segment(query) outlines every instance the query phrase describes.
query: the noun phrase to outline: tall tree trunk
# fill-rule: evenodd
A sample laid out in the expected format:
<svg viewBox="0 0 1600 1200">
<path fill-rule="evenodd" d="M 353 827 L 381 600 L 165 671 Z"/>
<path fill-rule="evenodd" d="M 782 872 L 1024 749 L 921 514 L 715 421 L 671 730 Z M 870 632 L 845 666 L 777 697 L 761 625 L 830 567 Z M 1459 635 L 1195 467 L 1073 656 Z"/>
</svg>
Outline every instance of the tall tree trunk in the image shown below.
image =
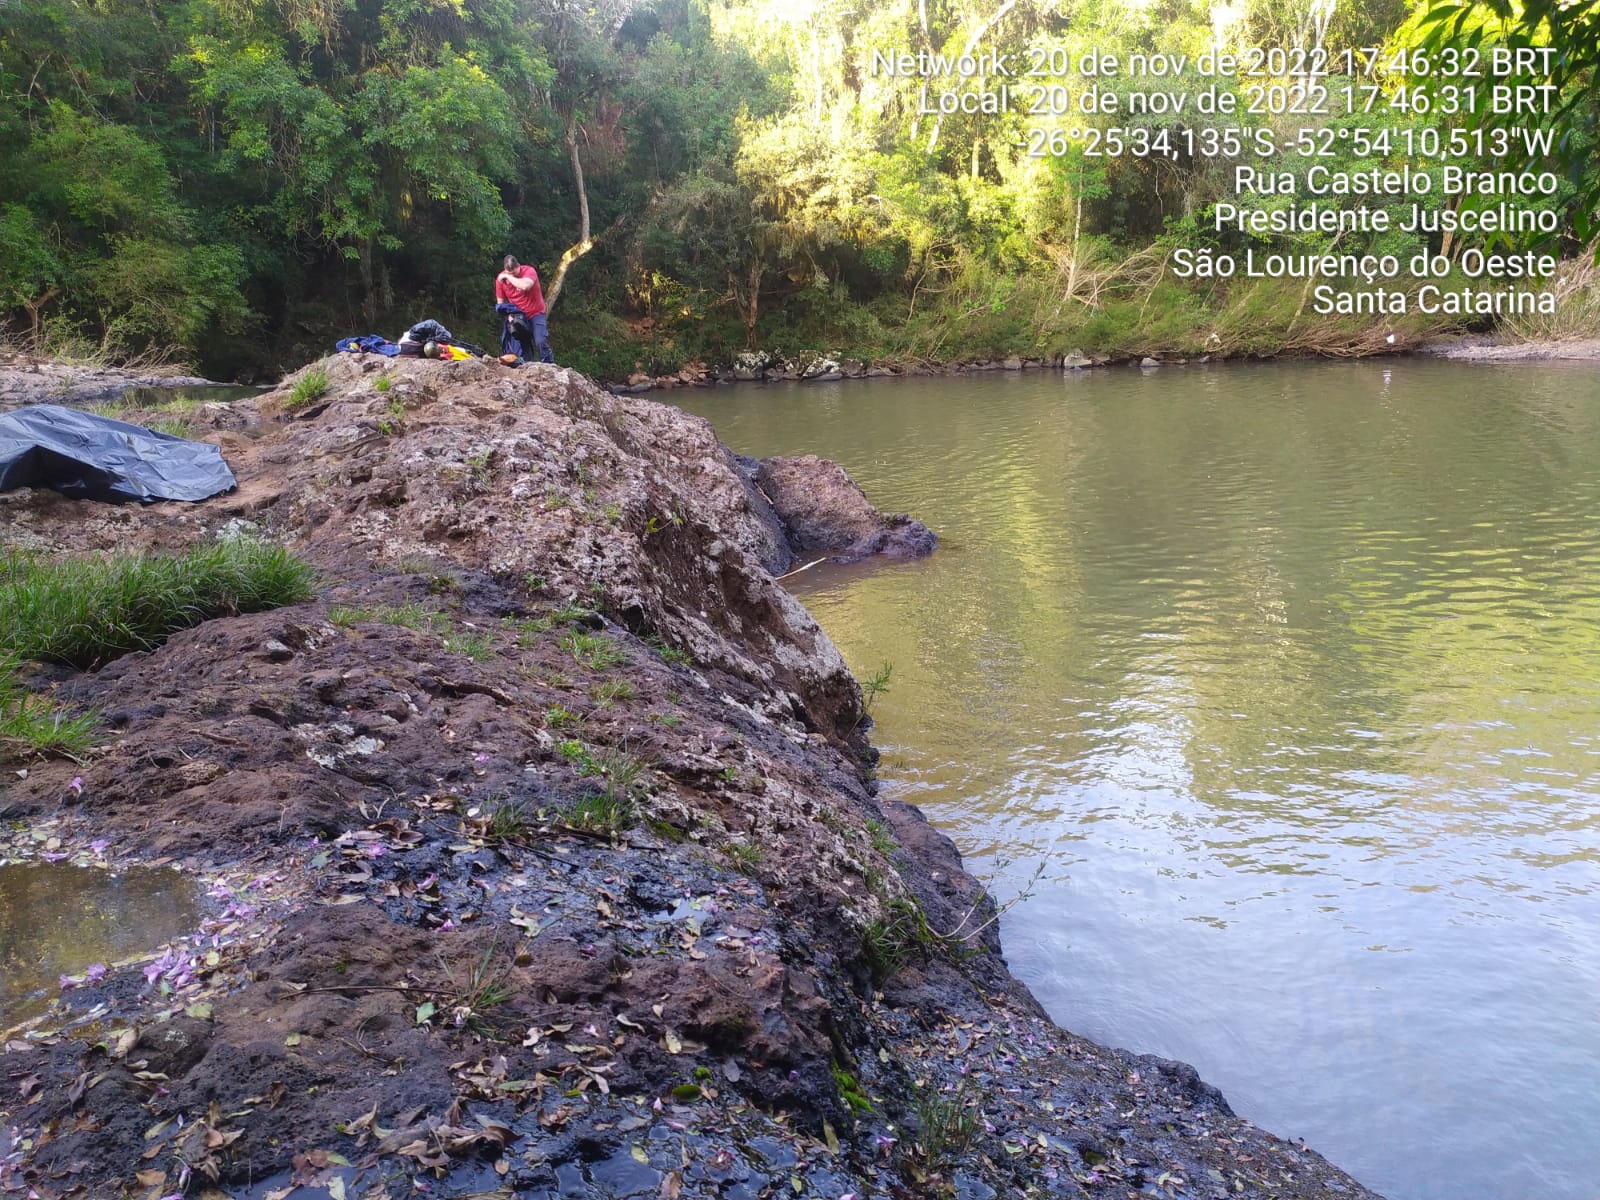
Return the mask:
<svg viewBox="0 0 1600 1200">
<path fill-rule="evenodd" d="M 1015 5 L 1018 0 L 1005 0 L 992 15 L 977 26 L 969 37 L 960 57 L 964 57 L 972 54 L 990 28 L 1004 18 Z M 931 154 L 936 147 L 942 128 L 942 113 L 935 119 L 927 147 L 927 152 Z"/>
<path fill-rule="evenodd" d="M 369 236 L 362 241 L 360 248 L 359 263 L 359 274 L 362 286 L 362 313 L 365 321 L 370 326 L 376 322 L 378 306 L 374 283 L 374 245 L 375 239 Z"/>
<path fill-rule="evenodd" d="M 23 306 L 28 313 L 30 325 L 30 344 L 36 348 L 40 345 L 41 327 L 41 309 L 58 294 L 59 289 L 55 287 L 49 287 L 38 297 L 31 301 L 25 301 Z"/>
<path fill-rule="evenodd" d="M 743 284 L 730 270 L 729 275 L 730 285 L 747 334 L 747 349 L 755 349 L 756 327 L 759 316 L 759 299 L 761 282 L 764 271 L 758 254 L 748 263 Z"/>
<path fill-rule="evenodd" d="M 590 211 L 577 137 L 576 117 L 568 119 L 565 136 L 579 201 L 580 228 L 578 241 L 564 252 L 544 294 L 547 310 L 553 310 L 561 291 L 567 273 L 573 263 L 592 248 Z"/>
</svg>

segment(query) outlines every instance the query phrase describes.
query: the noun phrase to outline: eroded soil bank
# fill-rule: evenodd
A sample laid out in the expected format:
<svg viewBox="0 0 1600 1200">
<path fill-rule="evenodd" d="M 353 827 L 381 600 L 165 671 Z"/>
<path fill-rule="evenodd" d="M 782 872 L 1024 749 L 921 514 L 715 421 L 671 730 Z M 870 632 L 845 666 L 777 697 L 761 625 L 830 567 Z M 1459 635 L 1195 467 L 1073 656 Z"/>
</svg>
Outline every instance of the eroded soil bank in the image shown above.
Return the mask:
<svg viewBox="0 0 1600 1200">
<path fill-rule="evenodd" d="M 102 717 L 103 749 L 88 762 L 7 762 L 0 808 L 10 857 L 61 856 L 93 864 L 174 862 L 203 882 L 212 910 L 192 935 L 149 959 L 84 974 L 33 1028 L 9 1034 L 0 1076 L 0 1192 L 57 1196 L 923 1197 L 970 1196 L 1356 1198 L 1373 1196 L 1314 1153 L 1254 1129 L 1184 1065 L 1103 1049 L 1051 1024 L 1001 960 L 992 904 L 916 810 L 875 799 L 861 692 L 829 640 L 773 577 L 814 544 L 783 529 L 773 509 L 803 510 L 812 537 L 829 515 L 762 492 L 808 476 L 805 461 L 743 470 L 702 420 L 635 397 L 613 397 L 567 369 L 329 359 L 330 393 L 292 413 L 287 390 L 198 412 L 195 433 L 221 443 L 241 489 L 204 504 L 114 508 L 35 492 L 0 497 L 0 540 L 46 552 L 175 548 L 251 526 L 310 558 L 325 584 L 310 603 L 210 622 L 91 672 L 36 667 L 31 683 Z M 927 546 L 841 522 L 861 550 Z"/>
</svg>

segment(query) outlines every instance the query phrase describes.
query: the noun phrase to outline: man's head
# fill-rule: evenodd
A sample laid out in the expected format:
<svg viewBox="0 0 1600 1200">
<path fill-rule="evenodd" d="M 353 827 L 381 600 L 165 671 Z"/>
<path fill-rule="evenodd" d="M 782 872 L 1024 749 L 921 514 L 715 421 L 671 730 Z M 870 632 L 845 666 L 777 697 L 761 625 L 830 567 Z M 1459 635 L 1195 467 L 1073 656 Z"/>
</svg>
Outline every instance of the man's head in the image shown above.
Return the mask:
<svg viewBox="0 0 1600 1200">
<path fill-rule="evenodd" d="M 515 271 L 520 265 L 518 261 L 514 255 L 508 254 L 504 257 L 503 265 L 503 269 L 508 272 Z"/>
</svg>

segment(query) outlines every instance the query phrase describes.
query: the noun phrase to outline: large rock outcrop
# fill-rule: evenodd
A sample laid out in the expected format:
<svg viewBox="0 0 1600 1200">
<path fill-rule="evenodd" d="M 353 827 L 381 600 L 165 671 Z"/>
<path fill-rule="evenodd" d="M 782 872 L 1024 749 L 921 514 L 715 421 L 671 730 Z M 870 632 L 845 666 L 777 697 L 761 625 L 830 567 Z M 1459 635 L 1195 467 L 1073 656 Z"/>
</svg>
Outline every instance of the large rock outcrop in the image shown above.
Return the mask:
<svg viewBox="0 0 1600 1200">
<path fill-rule="evenodd" d="M 92 672 L 30 667 L 29 684 L 71 708 L 99 711 L 103 746 L 88 762 L 6 762 L 0 857 L 64 856 L 96 866 L 161 860 L 200 882 L 214 908 L 192 935 L 146 959 L 79 976 L 51 1009 L 8 1036 L 0 1098 L 0 1188 L 49 1196 L 288 1195 L 717 1196 L 1153 1195 L 1358 1200 L 1372 1195 L 1318 1157 L 1243 1123 L 1185 1066 L 1102 1049 L 1053 1026 L 1000 960 L 992 902 L 915 809 L 878 803 L 869 779 L 860 692 L 829 640 L 765 567 L 788 543 L 705 422 L 635 397 L 610 397 L 570 370 L 334 358 L 323 398 L 293 411 L 288 389 L 196 416 L 239 476 L 239 492 L 200 504 L 116 508 L 37 492 L 0 497 L 0 541 L 44 553 L 172 547 L 252 531 L 281 539 L 316 563 L 323 581 L 315 599 L 275 611 L 214 619 Z"/>
</svg>

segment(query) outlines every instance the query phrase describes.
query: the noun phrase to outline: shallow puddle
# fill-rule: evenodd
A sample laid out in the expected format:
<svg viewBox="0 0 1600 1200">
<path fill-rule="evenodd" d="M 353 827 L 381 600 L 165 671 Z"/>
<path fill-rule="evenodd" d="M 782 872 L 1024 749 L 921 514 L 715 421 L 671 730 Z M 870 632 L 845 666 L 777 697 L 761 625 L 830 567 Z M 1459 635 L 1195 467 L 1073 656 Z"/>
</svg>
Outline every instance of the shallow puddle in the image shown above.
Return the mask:
<svg viewBox="0 0 1600 1200">
<path fill-rule="evenodd" d="M 80 975 L 97 964 L 110 964 L 154 949 L 194 927 L 201 916 L 195 882 L 173 869 L 131 868 L 119 873 L 61 863 L 0 864 L 0 1029 L 42 1012 L 58 992 L 61 975 Z"/>
</svg>

